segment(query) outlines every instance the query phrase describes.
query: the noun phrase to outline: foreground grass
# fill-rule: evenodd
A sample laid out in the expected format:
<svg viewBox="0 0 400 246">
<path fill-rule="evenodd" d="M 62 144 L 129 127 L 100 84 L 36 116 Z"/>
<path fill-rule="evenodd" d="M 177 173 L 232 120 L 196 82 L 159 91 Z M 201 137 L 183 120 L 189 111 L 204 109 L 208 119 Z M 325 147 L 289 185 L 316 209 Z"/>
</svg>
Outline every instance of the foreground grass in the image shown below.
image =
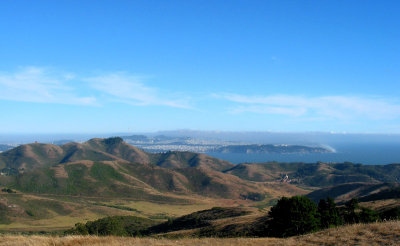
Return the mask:
<svg viewBox="0 0 400 246">
<path fill-rule="evenodd" d="M 77 236 L 58 237 L 42 236 L 14 236 L 8 235 L 0 236 L 0 246 L 6 246 L 20 245 L 29 246 L 48 246 L 52 245 L 69 246 L 77 245 L 116 246 L 128 245 L 143 246 L 168 246 L 177 245 L 200 246 L 224 246 L 237 245 L 250 246 L 273 245 L 369 245 L 398 245 L 400 238 L 400 221 L 391 221 L 382 223 L 360 224 L 340 227 L 326 230 L 311 234 L 283 239 L 273 238 L 235 238 L 221 239 L 217 238 L 187 239 L 165 239 L 143 238 L 115 237 Z"/>
<path fill-rule="evenodd" d="M 178 198 L 192 201 L 187 204 L 173 203 L 169 204 L 144 201 L 126 198 L 94 198 L 63 195 L 35 195 L 19 193 L 17 194 L 8 194 L 0 191 L 0 231 L 8 231 L 12 232 L 19 231 L 43 231 L 66 230 L 72 227 L 78 222 L 83 223 L 96 220 L 108 216 L 124 216 L 131 215 L 163 221 L 170 217 L 178 217 L 201 210 L 209 209 L 216 206 L 223 206 L 232 205 L 233 200 L 225 199 L 216 199 L 199 197 L 181 196 Z"/>
</svg>

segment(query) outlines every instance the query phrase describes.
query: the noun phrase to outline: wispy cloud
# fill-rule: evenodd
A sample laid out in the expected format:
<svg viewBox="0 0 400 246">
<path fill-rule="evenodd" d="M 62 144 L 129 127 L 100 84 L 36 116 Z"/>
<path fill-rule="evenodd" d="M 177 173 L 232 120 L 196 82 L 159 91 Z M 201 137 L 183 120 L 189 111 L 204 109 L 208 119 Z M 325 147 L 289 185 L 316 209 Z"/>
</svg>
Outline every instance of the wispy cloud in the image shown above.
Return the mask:
<svg viewBox="0 0 400 246">
<path fill-rule="evenodd" d="M 235 94 L 222 94 L 213 96 L 215 97 L 227 100 L 237 104 L 231 112 L 238 113 L 248 112 L 270 114 L 278 114 L 301 118 L 339 119 L 342 120 L 351 120 L 359 118 L 361 120 L 365 118 L 374 120 L 385 119 L 395 119 L 400 117 L 400 104 L 399 102 L 380 97 L 341 96 L 330 96 L 312 97 L 285 95 L 255 96 L 250 96 Z"/>
<path fill-rule="evenodd" d="M 140 106 L 152 105 L 165 106 L 180 108 L 190 108 L 188 97 L 175 96 L 171 93 L 162 93 L 157 89 L 144 85 L 141 77 L 129 75 L 124 73 L 111 73 L 105 75 L 83 79 L 91 84 L 89 85 L 95 89 L 104 93 L 112 96 L 114 100 Z"/>
<path fill-rule="evenodd" d="M 33 67 L 25 67 L 14 73 L 0 73 L 0 99 L 6 100 L 30 102 L 47 103 L 69 104 L 78 105 L 95 105 L 97 100 L 93 97 L 81 97 L 76 95 L 76 92 L 73 87 L 68 85 L 68 81 L 73 78 L 73 74 L 58 74 L 58 75 L 51 73 L 49 69 Z"/>
<path fill-rule="evenodd" d="M 0 73 L 0 100 L 6 100 L 41 103 L 71 104 L 74 105 L 97 105 L 106 103 L 108 99 L 119 102 L 139 106 L 143 106 L 154 105 L 181 108 L 190 108 L 189 98 L 181 95 L 168 92 L 161 92 L 159 89 L 147 86 L 142 82 L 144 78 L 123 73 L 111 73 L 100 76 L 90 77 L 79 76 L 72 73 L 65 73 L 47 68 L 37 67 L 25 67 L 13 73 Z M 91 96 L 81 96 L 83 94 Z"/>
</svg>

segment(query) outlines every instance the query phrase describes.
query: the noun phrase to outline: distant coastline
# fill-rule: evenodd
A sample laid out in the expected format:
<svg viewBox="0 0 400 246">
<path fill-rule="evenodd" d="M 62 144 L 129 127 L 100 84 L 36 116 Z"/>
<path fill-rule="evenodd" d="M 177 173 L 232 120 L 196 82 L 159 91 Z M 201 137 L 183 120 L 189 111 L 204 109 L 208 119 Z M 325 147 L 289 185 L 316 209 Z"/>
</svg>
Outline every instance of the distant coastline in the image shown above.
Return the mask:
<svg viewBox="0 0 400 246">
<path fill-rule="evenodd" d="M 348 144 L 334 145 L 336 152 L 320 153 L 241 153 L 219 153 L 213 152 L 205 153 L 211 156 L 228 161 L 235 164 L 244 163 L 258 163 L 274 161 L 281 162 L 295 162 L 314 163 L 318 161 L 328 163 L 339 163 L 346 162 L 359 163 L 369 165 L 383 165 L 387 164 L 400 163 L 400 143 L 388 143 L 384 144 L 372 143 L 360 143 L 358 144 Z"/>
<path fill-rule="evenodd" d="M 288 153 L 292 154 L 299 153 L 305 154 L 312 153 L 330 153 L 335 152 L 331 149 L 320 147 L 314 147 L 299 145 L 277 144 L 250 144 L 248 145 L 237 145 L 221 146 L 211 150 L 208 152 L 225 153 L 233 153 L 252 154 L 256 153 L 257 154 L 264 154 L 271 153 L 284 154 Z"/>
</svg>

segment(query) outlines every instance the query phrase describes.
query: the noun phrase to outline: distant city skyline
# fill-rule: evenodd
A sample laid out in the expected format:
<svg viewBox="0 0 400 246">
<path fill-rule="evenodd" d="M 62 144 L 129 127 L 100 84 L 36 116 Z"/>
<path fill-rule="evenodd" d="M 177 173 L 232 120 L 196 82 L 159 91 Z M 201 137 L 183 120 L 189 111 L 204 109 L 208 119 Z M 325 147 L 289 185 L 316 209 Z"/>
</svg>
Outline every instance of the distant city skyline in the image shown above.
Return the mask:
<svg viewBox="0 0 400 246">
<path fill-rule="evenodd" d="M 400 133 L 400 21 L 400 1 L 228 1 L 106 1 L 5 1 L 1 2 L 0 29 L 3 35 L 0 41 L 0 106 L 2 114 L 0 122 L 0 134 L 151 132 L 182 129 L 236 131 L 385 133 Z"/>
</svg>

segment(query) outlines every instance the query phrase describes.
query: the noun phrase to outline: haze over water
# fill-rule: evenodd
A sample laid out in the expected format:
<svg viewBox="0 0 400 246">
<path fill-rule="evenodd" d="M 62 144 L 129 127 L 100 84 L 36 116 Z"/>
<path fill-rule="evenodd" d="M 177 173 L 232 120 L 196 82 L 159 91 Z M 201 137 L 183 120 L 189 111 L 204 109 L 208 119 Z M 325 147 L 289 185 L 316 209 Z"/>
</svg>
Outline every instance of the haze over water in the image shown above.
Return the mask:
<svg viewBox="0 0 400 246">
<path fill-rule="evenodd" d="M 400 163 L 400 143 L 375 144 L 361 143 L 357 145 L 344 144 L 336 146 L 336 152 L 332 153 L 320 153 L 298 154 L 243 154 L 221 153 L 206 153 L 212 156 L 221 159 L 229 161 L 235 164 L 249 162 L 267 162 L 271 161 L 284 162 L 300 162 L 311 163 L 320 161 L 323 162 L 351 162 L 371 165 L 374 164 L 385 164 Z"/>
</svg>

